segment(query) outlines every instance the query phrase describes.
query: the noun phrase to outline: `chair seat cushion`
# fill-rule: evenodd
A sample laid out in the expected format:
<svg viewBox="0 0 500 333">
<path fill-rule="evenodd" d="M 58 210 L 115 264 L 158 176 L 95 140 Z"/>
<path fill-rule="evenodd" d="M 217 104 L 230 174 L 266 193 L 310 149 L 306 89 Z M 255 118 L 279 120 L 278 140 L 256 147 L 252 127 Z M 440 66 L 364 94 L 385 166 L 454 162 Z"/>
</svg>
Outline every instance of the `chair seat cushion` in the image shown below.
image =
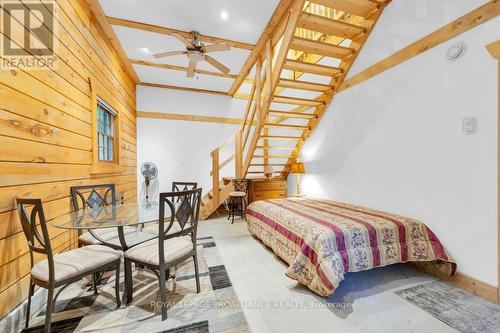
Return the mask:
<svg viewBox="0 0 500 333">
<path fill-rule="evenodd" d="M 156 223 L 151 223 L 145 224 L 144 228 L 141 230 L 146 233 L 158 235 L 159 230 L 159 226 L 157 221 Z M 178 232 L 182 230 L 180 226 L 177 222 L 174 222 L 172 226 L 168 231 L 168 234 L 172 234 L 176 232 Z M 164 230 L 168 229 L 169 223 L 169 222 L 164 224 Z M 186 225 L 187 228 L 190 225 Z"/>
<path fill-rule="evenodd" d="M 57 254 L 54 255 L 54 273 L 55 281 L 58 282 L 69 279 L 78 275 L 84 274 L 104 265 L 109 264 L 120 259 L 122 255 L 122 251 L 115 250 L 109 247 L 101 245 L 90 245 Z M 48 260 L 44 259 L 33 266 L 31 273 L 33 277 L 39 280 L 48 282 L 49 278 L 49 273 Z"/>
<path fill-rule="evenodd" d="M 158 238 L 133 247 L 125 252 L 124 256 L 132 260 L 156 266 L 159 266 L 159 249 Z M 176 237 L 164 240 L 164 258 L 166 263 L 174 261 L 189 253 L 189 252 L 193 250 L 193 244 L 189 236 L 184 236 L 182 237 Z"/>
<path fill-rule="evenodd" d="M 152 233 L 138 231 L 136 227 L 124 227 L 124 233 L 126 244 L 130 246 L 155 237 L 158 234 Z M 105 228 L 103 229 L 94 229 L 93 232 L 100 238 L 110 244 L 120 247 L 121 245 L 118 234 L 117 228 Z M 79 238 L 80 243 L 86 245 L 102 245 L 102 243 L 91 235 L 88 231 L 87 233 L 81 235 Z"/>
<path fill-rule="evenodd" d="M 235 192 L 230 192 L 229 196 L 230 195 L 232 197 L 244 197 L 246 196 L 246 192 L 238 191 L 233 191 Z"/>
</svg>

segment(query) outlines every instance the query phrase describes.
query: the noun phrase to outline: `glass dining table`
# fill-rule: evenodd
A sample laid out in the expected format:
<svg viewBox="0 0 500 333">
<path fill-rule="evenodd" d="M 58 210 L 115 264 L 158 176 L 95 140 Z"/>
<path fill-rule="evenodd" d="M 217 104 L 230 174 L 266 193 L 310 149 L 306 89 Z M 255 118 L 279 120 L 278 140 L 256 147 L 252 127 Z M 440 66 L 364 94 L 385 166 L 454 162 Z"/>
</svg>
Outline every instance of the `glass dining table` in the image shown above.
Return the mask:
<svg viewBox="0 0 500 333">
<path fill-rule="evenodd" d="M 153 239 L 157 238 L 157 234 L 147 233 L 141 233 L 138 226 L 158 221 L 159 215 L 159 208 L 157 203 L 126 203 L 120 204 L 83 209 L 63 215 L 52 220 L 51 225 L 57 228 L 72 230 L 88 231 L 93 237 L 103 244 L 115 248 L 125 251 L 132 247 Z M 125 286 L 123 299 L 125 304 L 131 300 L 132 288 L 132 274 L 131 267 L 125 266 Z M 119 242 L 112 243 L 100 238 L 98 230 L 105 229 L 116 228 Z M 126 227 L 138 227 L 136 232 L 139 237 L 130 237 L 129 230 L 125 231 Z"/>
<path fill-rule="evenodd" d="M 76 230 L 87 231 L 100 242 L 111 247 L 118 248 L 124 251 L 148 239 L 135 238 L 131 241 L 126 239 L 124 227 L 135 227 L 146 224 L 156 222 L 159 217 L 159 211 L 158 204 L 154 203 L 143 204 L 137 203 L 127 203 L 105 206 L 100 206 L 93 208 L 86 208 L 66 214 L 52 220 L 51 225 L 57 228 L 72 230 Z M 109 243 L 105 240 L 100 238 L 96 230 L 116 228 L 118 233 L 119 242 Z"/>
</svg>

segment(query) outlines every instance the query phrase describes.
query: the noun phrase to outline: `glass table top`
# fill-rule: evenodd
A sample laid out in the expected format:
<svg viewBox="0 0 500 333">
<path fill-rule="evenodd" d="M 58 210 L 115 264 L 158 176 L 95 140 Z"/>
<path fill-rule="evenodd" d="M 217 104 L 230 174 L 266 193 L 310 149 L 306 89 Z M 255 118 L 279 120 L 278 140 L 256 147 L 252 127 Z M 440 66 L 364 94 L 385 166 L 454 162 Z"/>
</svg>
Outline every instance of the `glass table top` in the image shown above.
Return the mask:
<svg viewBox="0 0 500 333">
<path fill-rule="evenodd" d="M 87 208 L 83 210 L 79 210 L 59 217 L 52 220 L 51 225 L 58 228 L 67 229 L 99 229 L 126 226 L 135 226 L 139 224 L 149 223 L 158 221 L 159 215 L 159 208 L 158 203 L 126 203 L 101 207 L 91 208 Z M 166 214 L 166 216 L 170 216 L 170 213 Z"/>
</svg>

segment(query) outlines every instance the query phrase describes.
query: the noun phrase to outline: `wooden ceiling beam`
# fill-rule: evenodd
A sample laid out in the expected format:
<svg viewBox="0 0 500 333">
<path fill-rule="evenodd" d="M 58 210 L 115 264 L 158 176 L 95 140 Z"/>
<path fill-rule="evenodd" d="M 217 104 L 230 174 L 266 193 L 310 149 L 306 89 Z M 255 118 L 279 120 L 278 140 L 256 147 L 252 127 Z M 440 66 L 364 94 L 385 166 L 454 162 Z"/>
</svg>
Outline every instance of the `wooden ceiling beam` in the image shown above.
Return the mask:
<svg viewBox="0 0 500 333">
<path fill-rule="evenodd" d="M 137 111 L 137 117 L 140 118 L 163 119 L 181 121 L 204 122 L 212 123 L 231 124 L 239 124 L 243 119 L 209 116 L 199 115 L 177 114 L 154 112 Z"/>
<path fill-rule="evenodd" d="M 160 63 L 156 63 L 140 60 L 133 59 L 129 59 L 130 63 L 133 64 L 164 69 L 169 70 L 174 70 L 186 72 L 189 71 L 187 67 L 178 66 L 174 65 Z M 225 74 L 221 72 L 217 72 L 199 69 L 195 69 L 195 73 L 214 76 L 233 79 L 237 79 L 237 75 L 233 74 Z"/>
<path fill-rule="evenodd" d="M 386 58 L 356 74 L 343 82 L 338 88 L 338 92 L 348 89 L 365 81 L 377 75 L 435 47 L 493 18 L 497 17 L 500 13 L 500 1 L 496 0 L 492 0 L 477 8 L 463 16 L 446 25 Z"/>
<path fill-rule="evenodd" d="M 312 2 L 328 7 L 346 12 L 355 15 L 363 17 L 368 17 L 378 8 L 378 4 L 368 0 L 312 0 Z"/>
<path fill-rule="evenodd" d="M 196 88 L 179 86 L 164 84 L 154 83 L 144 82 L 140 82 L 139 85 L 144 86 L 161 88 L 165 89 L 169 89 L 186 91 L 202 93 L 221 95 L 227 96 L 228 95 L 226 91 L 211 90 Z"/>
<path fill-rule="evenodd" d="M 229 95 L 233 96 L 237 91 L 254 66 L 258 58 L 264 50 L 267 42 L 276 32 L 280 27 L 284 27 L 283 23 L 284 17 L 288 14 L 290 5 L 293 3 L 293 0 L 281 0 L 257 42 L 251 53 L 244 64 L 237 78 L 229 90 Z M 273 45 L 275 42 L 273 39 Z"/>
<path fill-rule="evenodd" d="M 135 83 L 136 85 L 140 81 L 135 71 L 132 66 L 128 61 L 128 57 L 122 47 L 120 42 L 113 29 L 108 22 L 102 8 L 97 0 L 86 0 L 86 2 L 90 8 L 92 13 L 96 19 L 98 24 L 101 28 L 111 44 L 116 51 L 124 66 L 127 72 Z"/>
<path fill-rule="evenodd" d="M 321 16 L 305 12 L 301 16 L 298 23 L 298 28 L 303 28 L 308 30 L 315 31 L 323 33 L 327 35 L 331 35 L 349 39 L 353 39 L 361 34 L 366 33 L 366 29 L 363 27 L 345 22 L 331 19 Z"/>
<path fill-rule="evenodd" d="M 107 16 L 107 21 L 112 25 L 125 27 L 140 30 L 158 33 L 167 35 L 171 35 L 172 33 L 176 33 L 188 39 L 192 38 L 190 32 L 154 25 L 123 19 Z M 200 40 L 204 42 L 213 43 L 225 43 L 231 47 L 249 50 L 253 50 L 255 47 L 255 45 L 243 42 L 231 40 L 210 36 L 204 35 L 200 35 Z"/>
<path fill-rule="evenodd" d="M 500 40 L 495 41 L 497 42 L 493 42 L 487 45 L 486 48 L 493 58 L 498 59 L 500 59 Z"/>
</svg>

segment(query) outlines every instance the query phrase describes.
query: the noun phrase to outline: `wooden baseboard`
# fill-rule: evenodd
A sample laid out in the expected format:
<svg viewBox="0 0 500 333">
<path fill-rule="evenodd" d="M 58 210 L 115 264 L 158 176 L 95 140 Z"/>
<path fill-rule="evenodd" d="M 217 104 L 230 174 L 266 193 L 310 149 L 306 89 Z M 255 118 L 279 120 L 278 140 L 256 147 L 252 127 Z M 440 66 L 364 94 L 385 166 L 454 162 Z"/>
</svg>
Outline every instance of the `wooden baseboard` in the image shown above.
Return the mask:
<svg viewBox="0 0 500 333">
<path fill-rule="evenodd" d="M 485 283 L 474 279 L 468 276 L 458 272 L 452 277 L 447 276 L 439 270 L 436 266 L 431 263 L 425 262 L 421 262 L 417 263 L 410 263 L 419 270 L 423 272 L 432 276 L 451 283 L 473 294 L 495 303 L 499 304 L 498 293 L 498 288 Z"/>
</svg>

